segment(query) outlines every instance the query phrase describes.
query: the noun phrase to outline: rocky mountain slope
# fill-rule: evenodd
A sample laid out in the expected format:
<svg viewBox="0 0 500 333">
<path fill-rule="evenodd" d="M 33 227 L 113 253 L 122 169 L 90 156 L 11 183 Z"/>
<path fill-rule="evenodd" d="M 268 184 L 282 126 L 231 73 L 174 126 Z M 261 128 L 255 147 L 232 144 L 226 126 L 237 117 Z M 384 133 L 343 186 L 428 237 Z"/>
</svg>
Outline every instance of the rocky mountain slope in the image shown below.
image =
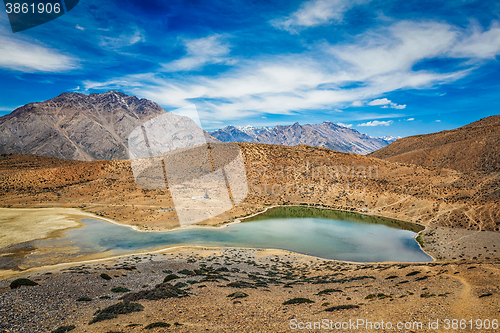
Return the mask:
<svg viewBox="0 0 500 333">
<path fill-rule="evenodd" d="M 367 154 L 382 148 L 394 141 L 395 139 L 374 138 L 360 133 L 355 130 L 326 121 L 321 124 L 313 125 L 309 124 L 301 125 L 298 123 L 286 126 L 277 126 L 273 128 L 266 127 L 262 128 L 240 127 L 228 126 L 224 128 L 210 133 L 214 137 L 224 142 L 244 142 L 263 143 L 290 146 L 294 146 L 305 144 L 310 146 L 328 148 L 336 151 L 363 154 Z"/>
<path fill-rule="evenodd" d="M 430 134 L 403 138 L 380 150 L 374 152 L 370 156 L 379 158 L 394 162 L 406 163 L 431 167 L 448 168 L 465 172 L 473 171 L 492 172 L 500 172 L 500 115 L 494 115 L 456 129 Z"/>
<path fill-rule="evenodd" d="M 87 95 L 76 93 L 64 93 L 53 99 L 43 102 L 27 104 L 0 118 L 0 154 L 33 154 L 49 157 L 80 160 L 103 160 L 124 159 L 128 158 L 127 145 L 127 139 L 132 130 L 147 121 L 160 115 L 164 115 L 166 111 L 157 104 L 148 100 L 126 95 L 120 92 L 111 91 L 101 94 L 94 94 Z"/>
</svg>

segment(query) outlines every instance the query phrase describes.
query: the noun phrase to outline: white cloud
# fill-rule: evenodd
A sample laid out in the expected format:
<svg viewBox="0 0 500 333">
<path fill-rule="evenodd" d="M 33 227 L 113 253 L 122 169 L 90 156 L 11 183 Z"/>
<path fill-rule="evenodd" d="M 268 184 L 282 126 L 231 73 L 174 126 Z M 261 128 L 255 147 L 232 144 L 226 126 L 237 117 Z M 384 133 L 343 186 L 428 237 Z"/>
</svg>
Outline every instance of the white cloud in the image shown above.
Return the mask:
<svg viewBox="0 0 500 333">
<path fill-rule="evenodd" d="M 407 121 L 413 121 L 416 119 L 414 118 L 408 118 Z"/>
<path fill-rule="evenodd" d="M 342 127 L 351 128 L 352 126 L 352 124 L 346 124 L 338 122 L 338 123 L 335 124 L 338 125 Z"/>
<path fill-rule="evenodd" d="M 393 122 L 392 120 L 388 121 L 381 121 L 373 120 L 375 121 L 371 121 L 357 125 L 358 126 L 365 126 L 369 127 L 378 126 L 390 126 Z"/>
<path fill-rule="evenodd" d="M 299 30 L 328 23 L 341 23 L 346 12 L 354 6 L 369 2 L 371 0 L 312 0 L 302 3 L 299 9 L 287 17 L 273 20 L 270 22 L 274 27 L 294 33 L 295 33 Z"/>
<path fill-rule="evenodd" d="M 215 121 L 205 120 L 201 120 L 202 123 L 211 124 L 223 124 L 223 122 L 221 121 Z"/>
<path fill-rule="evenodd" d="M 368 105 L 373 106 L 378 106 L 382 105 L 382 108 L 387 108 L 402 109 L 406 108 L 406 105 L 399 105 L 395 103 L 394 103 L 386 98 L 382 98 L 384 99 L 376 99 L 368 103 Z"/>
<path fill-rule="evenodd" d="M 438 123 L 442 121 L 440 120 L 436 120 L 437 123 L 438 121 Z"/>
<path fill-rule="evenodd" d="M 11 70 L 31 73 L 36 72 L 62 72 L 77 68 L 77 63 L 76 59 L 62 54 L 57 50 L 51 48 L 37 43 L 27 38 L 19 37 L 16 33 L 16 38 L 12 38 L 6 35 L 2 35 L 0 30 L 0 43 L 1 47 L 0 58 L 0 68 Z"/>
<path fill-rule="evenodd" d="M 402 109 L 405 109 L 406 107 L 406 105 L 399 105 L 395 103 L 391 103 L 393 102 L 389 103 L 389 105 L 385 105 L 381 107 L 384 108 Z"/>
<path fill-rule="evenodd" d="M 106 49 L 115 50 L 134 45 L 140 42 L 145 42 L 146 40 L 144 32 L 139 29 L 129 32 L 125 32 L 118 36 L 109 37 L 107 36 L 101 36 L 99 44 L 102 48 Z"/>
<path fill-rule="evenodd" d="M 286 114 L 306 110 L 329 110 L 351 106 L 375 105 L 389 109 L 400 110 L 406 108 L 406 104 L 400 105 L 381 97 L 394 90 L 427 88 L 455 81 L 467 75 L 483 62 L 464 59 L 465 66 L 460 66 L 454 71 L 440 72 L 429 70 L 415 70 L 414 65 L 427 59 L 444 58 L 457 55 L 455 48 L 474 36 L 475 41 L 483 41 L 487 32 L 475 32 L 443 23 L 402 21 L 386 27 L 369 30 L 340 44 L 334 45 L 323 44 L 311 47 L 307 53 L 265 56 L 238 62 L 224 72 L 213 76 L 205 76 L 196 72 L 188 73 L 179 78 L 159 72 L 155 72 L 110 79 L 105 82 L 83 82 L 85 89 L 121 89 L 155 101 L 166 107 L 180 107 L 195 102 L 200 113 L 205 119 L 229 120 L 265 114 Z M 197 69 L 207 64 L 228 61 L 229 47 L 220 36 L 214 35 L 200 39 L 185 41 L 187 52 L 185 57 L 165 65 L 163 69 L 173 71 Z M 353 88 L 340 88 L 352 82 L 362 82 Z M 379 115 L 371 114 L 368 119 L 377 119 Z M 401 117 L 402 115 L 388 115 L 385 117 Z M 496 29 L 494 25 L 489 31 Z M 491 53 L 483 52 L 483 56 Z"/>
<path fill-rule="evenodd" d="M 498 22 L 493 22 L 489 31 L 482 31 L 481 27 L 477 25 L 473 25 L 469 30 L 470 30 L 469 34 L 462 34 L 459 39 L 450 52 L 450 56 L 461 58 L 493 58 L 500 53 L 500 27 Z"/>
<path fill-rule="evenodd" d="M 87 30 L 83 27 L 77 24 L 76 23 L 76 27 L 75 25 L 76 29 L 83 31 Z"/>
<path fill-rule="evenodd" d="M 186 48 L 186 56 L 180 59 L 162 65 L 165 71 L 182 71 L 198 69 L 207 64 L 212 64 L 225 62 L 229 62 L 229 59 L 225 57 L 230 51 L 229 44 L 223 41 L 223 36 L 215 34 L 210 36 L 198 39 L 184 40 L 184 44 Z"/>
<path fill-rule="evenodd" d="M 384 99 L 376 99 L 368 103 L 368 105 L 373 106 L 380 105 L 384 105 L 389 104 L 392 102 L 386 98 L 382 98 Z"/>
</svg>

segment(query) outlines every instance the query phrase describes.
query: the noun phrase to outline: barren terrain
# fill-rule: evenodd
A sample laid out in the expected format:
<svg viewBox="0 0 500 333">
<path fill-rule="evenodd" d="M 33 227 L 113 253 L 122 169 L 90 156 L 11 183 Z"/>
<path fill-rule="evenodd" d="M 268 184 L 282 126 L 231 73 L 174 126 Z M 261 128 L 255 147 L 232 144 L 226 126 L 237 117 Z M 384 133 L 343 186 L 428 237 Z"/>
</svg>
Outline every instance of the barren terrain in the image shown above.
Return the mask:
<svg viewBox="0 0 500 333">
<path fill-rule="evenodd" d="M 454 170 L 394 163 L 374 158 L 306 146 L 288 147 L 259 144 L 239 144 L 245 163 L 249 193 L 246 199 L 233 210 L 204 222 L 213 225 L 230 222 L 237 218 L 261 211 L 265 206 L 294 204 L 318 206 L 383 216 L 430 226 L 440 226 L 476 230 L 500 231 L 499 189 L 500 173 L 471 172 L 465 173 Z M 171 195 L 169 190 L 149 190 L 136 186 L 129 161 L 100 161 L 86 162 L 49 158 L 30 155 L 13 155 L 0 157 L 0 197 L 2 207 L 24 208 L 29 207 L 67 207 L 78 208 L 144 230 L 157 230 L 170 229 L 179 226 Z"/>
</svg>

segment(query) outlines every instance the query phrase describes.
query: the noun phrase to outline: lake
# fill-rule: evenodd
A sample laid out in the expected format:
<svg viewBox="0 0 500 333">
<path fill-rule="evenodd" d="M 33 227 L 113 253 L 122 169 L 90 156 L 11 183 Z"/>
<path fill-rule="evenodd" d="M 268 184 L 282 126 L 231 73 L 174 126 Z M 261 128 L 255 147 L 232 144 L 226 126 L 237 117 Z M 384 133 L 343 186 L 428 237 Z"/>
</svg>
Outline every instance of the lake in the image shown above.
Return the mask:
<svg viewBox="0 0 500 333">
<path fill-rule="evenodd" d="M 62 237 L 29 242 L 10 247 L 10 252 L 16 252 L 17 256 L 0 256 L 0 268 L 7 268 L 11 259 L 10 265 L 25 268 L 47 264 L 79 260 L 91 257 L 104 257 L 158 249 L 176 245 L 195 245 L 282 249 L 323 258 L 359 262 L 382 262 L 386 261 L 407 262 L 428 262 L 433 260 L 421 250 L 414 238 L 423 227 L 415 224 L 379 217 L 346 212 L 305 207 L 275 207 L 266 212 L 244 220 L 243 223 L 233 224 L 225 228 L 196 228 L 163 232 L 138 232 L 129 228 L 90 218 L 82 220 L 84 227 L 65 231 Z M 2 252 L 9 251 L 6 247 Z"/>
</svg>

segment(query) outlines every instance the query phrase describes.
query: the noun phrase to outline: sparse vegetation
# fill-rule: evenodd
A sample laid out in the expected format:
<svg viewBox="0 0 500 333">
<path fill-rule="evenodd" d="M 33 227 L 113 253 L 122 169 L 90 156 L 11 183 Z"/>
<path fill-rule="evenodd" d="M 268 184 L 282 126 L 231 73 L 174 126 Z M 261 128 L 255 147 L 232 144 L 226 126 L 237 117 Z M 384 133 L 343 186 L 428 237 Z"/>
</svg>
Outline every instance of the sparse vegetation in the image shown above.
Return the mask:
<svg viewBox="0 0 500 333">
<path fill-rule="evenodd" d="M 121 302 L 110 306 L 102 310 L 97 311 L 94 315 L 94 317 L 89 324 L 92 324 L 98 322 L 115 318 L 121 314 L 127 314 L 135 312 L 139 312 L 144 310 L 144 308 L 141 304 L 135 303 L 125 302 Z"/>
<path fill-rule="evenodd" d="M 241 292 L 237 291 L 239 292 L 235 292 L 231 294 L 227 295 L 227 297 L 230 297 L 234 299 L 239 298 L 243 298 L 248 297 L 248 294 L 244 293 L 245 292 Z"/>
<path fill-rule="evenodd" d="M 116 293 L 121 293 L 128 292 L 131 290 L 129 289 L 124 287 L 118 286 L 120 287 L 115 287 L 111 289 L 111 292 Z"/>
<path fill-rule="evenodd" d="M 105 280 L 110 280 L 112 279 L 111 276 L 107 275 L 109 274 L 103 273 L 99 275 L 101 276 L 100 277 Z"/>
<path fill-rule="evenodd" d="M 170 324 L 163 322 L 156 322 L 154 323 L 149 324 L 143 328 L 146 329 L 159 328 L 162 327 L 167 328 L 171 326 Z"/>
<path fill-rule="evenodd" d="M 170 274 L 166 276 L 163 281 L 164 283 L 167 282 L 171 281 L 172 280 L 177 279 L 180 277 L 175 274 Z"/>
<path fill-rule="evenodd" d="M 163 283 L 156 285 L 153 289 L 149 290 L 142 290 L 138 292 L 134 293 L 130 293 L 121 297 L 122 300 L 127 301 L 137 301 L 143 299 L 151 300 L 155 300 L 171 298 L 179 298 L 188 296 L 187 292 L 179 288 L 175 287 L 168 283 Z"/>
<path fill-rule="evenodd" d="M 305 298 L 298 297 L 300 298 L 293 298 L 284 302 L 283 301 L 283 305 L 299 304 L 306 303 L 313 303 L 315 302 L 309 299 Z"/>
<path fill-rule="evenodd" d="M 240 288 L 256 288 L 254 285 L 248 282 L 242 281 L 236 281 L 227 284 L 227 287 Z"/>
<path fill-rule="evenodd" d="M 320 296 L 323 295 L 329 295 L 334 292 L 338 293 L 339 292 L 343 292 L 343 291 L 338 289 L 334 289 L 328 288 L 330 289 L 325 289 L 317 293 L 316 295 Z"/>
<path fill-rule="evenodd" d="M 379 293 L 375 294 L 370 294 L 365 297 L 365 299 L 371 300 L 372 299 L 378 299 L 391 298 L 391 296 L 383 293 Z"/>
<path fill-rule="evenodd" d="M 19 288 L 21 286 L 36 286 L 39 284 L 27 278 L 21 278 L 15 280 L 10 283 L 10 288 L 13 289 Z"/>
<path fill-rule="evenodd" d="M 330 312 L 342 310 L 357 308 L 359 308 L 359 305 L 341 305 L 337 306 L 334 306 L 326 309 L 323 311 Z"/>
<path fill-rule="evenodd" d="M 64 333 L 69 332 L 75 329 L 77 327 L 74 325 L 69 325 L 67 326 L 62 326 L 52 331 L 52 333 Z"/>
<path fill-rule="evenodd" d="M 193 271 L 186 269 L 184 269 L 178 272 L 179 274 L 188 275 L 195 275 L 197 274 Z"/>
</svg>

